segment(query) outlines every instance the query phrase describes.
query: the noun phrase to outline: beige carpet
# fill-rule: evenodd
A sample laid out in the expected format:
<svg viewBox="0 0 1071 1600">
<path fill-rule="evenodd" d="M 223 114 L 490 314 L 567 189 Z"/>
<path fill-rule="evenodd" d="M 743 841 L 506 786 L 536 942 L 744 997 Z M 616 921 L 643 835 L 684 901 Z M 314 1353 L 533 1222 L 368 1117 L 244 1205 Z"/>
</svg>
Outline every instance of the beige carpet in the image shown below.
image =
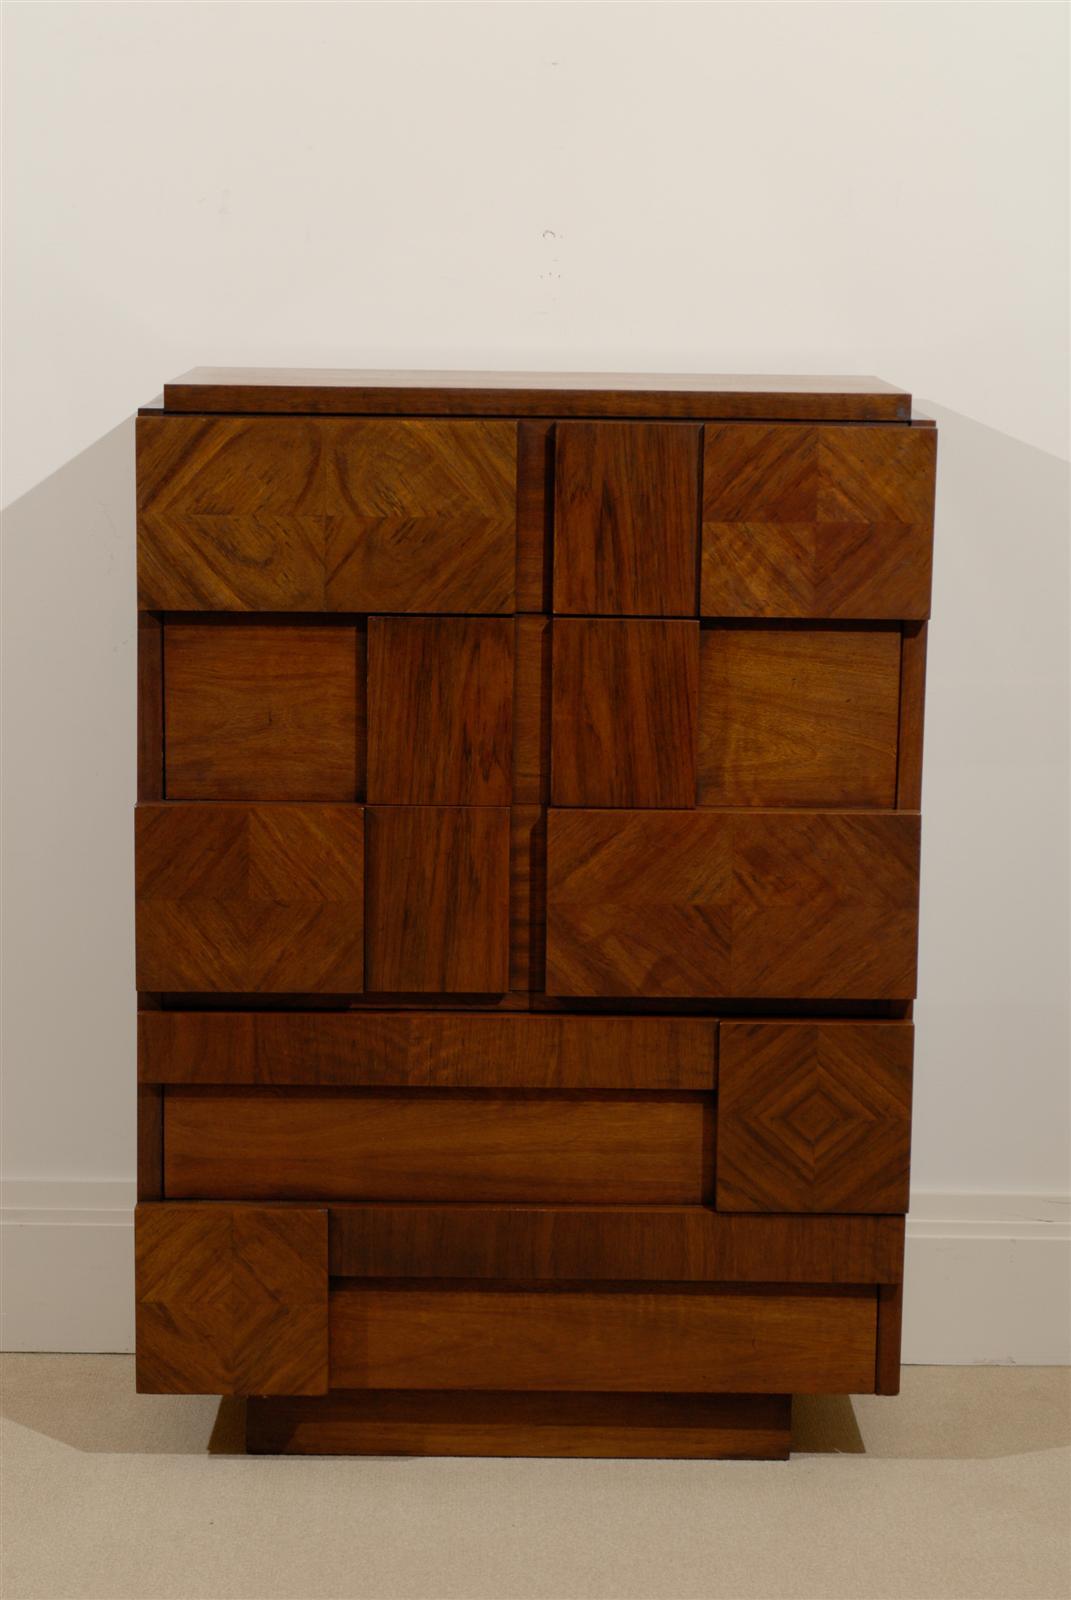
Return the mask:
<svg viewBox="0 0 1071 1600">
<path fill-rule="evenodd" d="M 798 1403 L 797 1453 L 789 1464 L 439 1459 L 267 1459 L 242 1456 L 236 1406 L 206 1398 L 136 1397 L 128 1357 L 7 1356 L 3 1362 L 3 1600 L 398 1600 L 746 1600 L 886 1600 L 1067 1599 L 1071 1591 L 1071 1389 L 1062 1369 L 908 1368 L 900 1398 Z"/>
</svg>

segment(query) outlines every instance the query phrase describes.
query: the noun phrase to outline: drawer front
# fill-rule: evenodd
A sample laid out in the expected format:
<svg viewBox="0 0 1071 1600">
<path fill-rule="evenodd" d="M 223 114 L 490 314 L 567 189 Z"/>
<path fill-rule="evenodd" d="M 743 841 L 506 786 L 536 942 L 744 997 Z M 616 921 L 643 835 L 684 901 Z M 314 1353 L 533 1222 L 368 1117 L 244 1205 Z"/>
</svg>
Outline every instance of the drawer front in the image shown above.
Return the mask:
<svg viewBox="0 0 1071 1600">
<path fill-rule="evenodd" d="M 517 424 L 480 420 L 148 417 L 138 421 L 138 574 L 140 606 L 148 609 L 218 611 L 373 611 L 504 613 L 514 609 Z"/>
<path fill-rule="evenodd" d="M 194 1089 L 167 1091 L 164 1109 L 164 1189 L 168 1198 L 586 1202 L 599 1204 L 700 1202 L 711 1198 L 713 1174 L 713 1106 L 709 1096 L 539 1096 L 436 1092 L 395 1095 L 374 1092 L 346 1094 Z"/>
<path fill-rule="evenodd" d="M 929 615 L 936 446 L 935 430 L 928 428 L 729 423 L 705 428 L 700 599 L 703 616 L 922 620 Z"/>
<path fill-rule="evenodd" d="M 146 1010 L 138 1018 L 139 1080 L 145 1084 L 177 1084 L 352 1087 L 694 1091 L 715 1090 L 717 1023 L 705 1018 L 471 1014 L 440 1012 L 196 1012 Z"/>
<path fill-rule="evenodd" d="M 548 823 L 547 990 L 554 995 L 579 996 L 907 999 L 915 993 L 920 819 L 912 813 L 633 811 L 551 811 Z"/>
<path fill-rule="evenodd" d="M 875 1290 L 738 1290 L 734 1289 L 566 1290 L 368 1285 L 340 1287 L 330 1297 L 331 1385 L 336 1388 L 783 1393 L 874 1392 L 878 1304 Z"/>
<path fill-rule="evenodd" d="M 717 1131 L 717 1205 L 720 1211 L 893 1213 L 906 1211 L 908 1202 L 913 1029 L 909 1023 L 764 1023 L 729 1021 L 722 1024 Z"/>
</svg>

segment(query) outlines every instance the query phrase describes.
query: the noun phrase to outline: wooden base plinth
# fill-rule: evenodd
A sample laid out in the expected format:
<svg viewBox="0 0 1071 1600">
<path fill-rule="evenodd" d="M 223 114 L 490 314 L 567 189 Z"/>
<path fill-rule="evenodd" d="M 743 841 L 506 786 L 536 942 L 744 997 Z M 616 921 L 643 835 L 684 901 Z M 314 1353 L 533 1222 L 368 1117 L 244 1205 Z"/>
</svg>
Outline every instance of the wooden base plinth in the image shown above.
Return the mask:
<svg viewBox="0 0 1071 1600">
<path fill-rule="evenodd" d="M 786 1395 L 632 1394 L 441 1391 L 338 1391 L 322 1397 L 250 1398 L 247 1409 L 246 1442 L 249 1453 L 399 1455 L 750 1459 L 787 1459 L 790 1446 L 791 1397 Z"/>
</svg>

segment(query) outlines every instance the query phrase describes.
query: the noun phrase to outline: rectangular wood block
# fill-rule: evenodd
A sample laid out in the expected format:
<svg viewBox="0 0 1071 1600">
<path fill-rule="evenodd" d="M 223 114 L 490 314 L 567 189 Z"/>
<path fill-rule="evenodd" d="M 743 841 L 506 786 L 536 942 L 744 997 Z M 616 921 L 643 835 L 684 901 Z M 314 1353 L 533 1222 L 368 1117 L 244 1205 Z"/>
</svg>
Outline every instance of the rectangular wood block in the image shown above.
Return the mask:
<svg viewBox="0 0 1071 1600">
<path fill-rule="evenodd" d="M 475 1092 L 304 1094 L 299 1091 L 172 1089 L 166 1095 L 164 1133 L 164 1189 L 169 1198 L 598 1202 L 697 1203 L 712 1196 L 713 1136 L 712 1102 L 706 1097 L 603 1095 L 595 1098 Z"/>
<path fill-rule="evenodd" d="M 262 805 L 231 803 L 140 804 L 136 813 L 136 986 L 145 992 L 359 992 L 363 985 L 363 809 L 355 805 Z"/>
<path fill-rule="evenodd" d="M 323 1394 L 327 1389 L 328 1341 L 327 1211 L 323 1209 L 251 1206 L 140 1204 L 135 1213 L 137 1387 L 140 1393 Z"/>
<path fill-rule="evenodd" d="M 550 994 L 570 996 L 797 998 L 911 998 L 915 987 L 920 819 L 911 813 L 731 811 L 550 811 L 548 827 L 547 989 Z"/>
<path fill-rule="evenodd" d="M 512 796 L 512 707 L 514 664 L 514 624 L 505 618 L 453 618 L 371 617 L 368 626 L 368 800 L 374 803 L 413 805 L 508 805 Z"/>
<path fill-rule="evenodd" d="M 367 928 L 365 987 L 370 991 L 388 993 L 501 993 L 509 989 L 509 932 L 510 816 L 508 808 L 427 806 L 399 807 L 376 806 L 367 808 Z"/>
<path fill-rule="evenodd" d="M 717 1132 L 717 1205 L 721 1211 L 828 1212 L 905 1212 L 908 1204 L 913 1028 L 908 1023 L 843 1023 L 726 1021 L 721 1027 L 721 1061 Z"/>
<path fill-rule="evenodd" d="M 558 619 L 553 624 L 551 801 L 556 806 L 690 807 L 696 801 L 696 737 L 699 664 L 699 626 L 695 622 L 653 619 Z"/>
<path fill-rule="evenodd" d="M 170 624 L 164 630 L 166 787 L 167 799 L 292 801 L 353 800 L 362 797 L 364 752 L 357 735 L 363 719 L 364 680 L 357 627 L 273 625 Z"/>
<path fill-rule="evenodd" d="M 248 1406 L 246 1446 L 249 1453 L 559 1457 L 580 1458 L 786 1459 L 790 1447 L 791 1398 L 783 1395 L 673 1395 L 435 1391 L 338 1391 L 321 1399 L 251 1399 Z"/>
<path fill-rule="evenodd" d="M 713 1092 L 716 1081 L 716 1023 L 707 1018 L 583 1016 L 540 1014 L 470 1014 L 432 1011 L 244 1012 L 143 1010 L 138 1017 L 139 1079 L 146 1084 L 222 1084 L 277 1086 L 544 1089 L 623 1089 Z"/>
<path fill-rule="evenodd" d="M 553 600 L 555 612 L 580 614 L 695 616 L 697 607 L 696 582 L 700 429 L 687 424 L 590 422 L 561 422 L 556 428 L 556 502 L 554 536 Z"/>
<path fill-rule="evenodd" d="M 877 1298 L 873 1288 L 852 1290 L 728 1288 L 562 1289 L 405 1285 L 341 1285 L 330 1298 L 331 1384 L 333 1388 L 687 1392 L 872 1393 L 875 1385 Z"/>
<path fill-rule="evenodd" d="M 701 612 L 710 617 L 795 617 L 908 620 L 926 618 L 930 602 L 936 437 L 933 429 L 726 423 L 705 428 L 702 528 Z"/>
<path fill-rule="evenodd" d="M 859 806 L 892 808 L 895 804 L 900 690 L 900 633 L 893 628 L 845 629 L 763 626 L 703 628 L 699 656 L 699 804 L 706 806 Z"/>
</svg>

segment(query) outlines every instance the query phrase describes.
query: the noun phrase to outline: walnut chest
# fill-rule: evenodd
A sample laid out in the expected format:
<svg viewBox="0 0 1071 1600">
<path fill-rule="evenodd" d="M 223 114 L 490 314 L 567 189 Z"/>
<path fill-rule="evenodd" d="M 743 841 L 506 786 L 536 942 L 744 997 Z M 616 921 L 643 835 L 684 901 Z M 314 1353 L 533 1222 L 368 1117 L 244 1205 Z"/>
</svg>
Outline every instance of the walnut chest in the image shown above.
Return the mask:
<svg viewBox="0 0 1071 1600">
<path fill-rule="evenodd" d="M 692 1456 L 785 1455 L 792 1393 L 896 1392 L 908 1176 L 918 893 L 922 720 L 937 435 L 903 392 L 876 380 L 194 370 L 138 417 L 139 789 L 136 825 L 138 1052 L 137 1375 L 142 1391 L 247 1395 L 248 1448 L 263 1451 Z"/>
</svg>

